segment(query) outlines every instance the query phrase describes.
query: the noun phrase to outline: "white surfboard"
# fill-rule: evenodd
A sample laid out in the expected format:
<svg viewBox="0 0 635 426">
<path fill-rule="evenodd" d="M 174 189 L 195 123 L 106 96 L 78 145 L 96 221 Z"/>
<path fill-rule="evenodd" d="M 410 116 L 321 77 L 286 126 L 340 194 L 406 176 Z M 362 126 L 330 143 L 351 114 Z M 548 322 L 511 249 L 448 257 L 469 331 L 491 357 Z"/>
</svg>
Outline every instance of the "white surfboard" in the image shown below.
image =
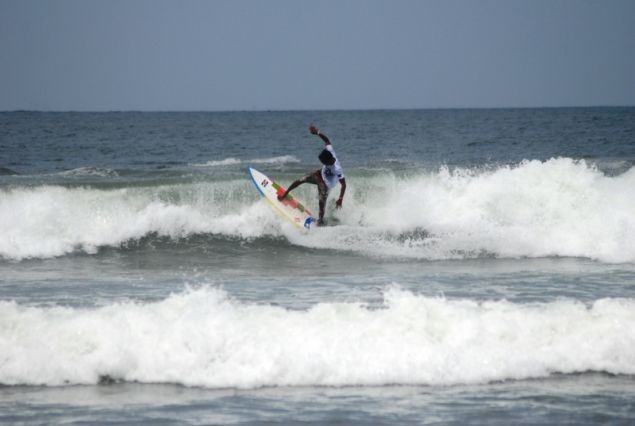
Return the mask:
<svg viewBox="0 0 635 426">
<path fill-rule="evenodd" d="M 300 228 L 310 229 L 312 223 L 316 221 L 309 210 L 301 203 L 290 194 L 282 201 L 278 201 L 278 195 L 285 193 L 285 188 L 280 185 L 262 173 L 248 166 L 248 171 L 256 188 L 278 214 Z"/>
</svg>

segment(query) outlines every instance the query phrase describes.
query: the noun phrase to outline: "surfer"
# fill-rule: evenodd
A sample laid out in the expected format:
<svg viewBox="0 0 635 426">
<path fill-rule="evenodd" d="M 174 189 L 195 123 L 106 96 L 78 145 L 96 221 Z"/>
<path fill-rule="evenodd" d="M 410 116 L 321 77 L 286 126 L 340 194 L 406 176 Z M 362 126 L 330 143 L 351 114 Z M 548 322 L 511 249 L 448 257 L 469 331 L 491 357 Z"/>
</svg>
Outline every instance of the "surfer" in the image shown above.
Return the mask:
<svg viewBox="0 0 635 426">
<path fill-rule="evenodd" d="M 314 126 L 309 126 L 310 133 L 319 136 L 325 144 L 325 149 L 322 150 L 318 157 L 320 161 L 323 165 L 322 168 L 312 172 L 301 178 L 294 181 L 284 193 L 278 196 L 278 200 L 283 200 L 289 193 L 293 189 L 304 183 L 315 184 L 318 188 L 319 210 L 318 227 L 324 224 L 324 219 L 325 208 L 329 190 L 337 186 L 338 181 L 341 187 L 339 197 L 336 203 L 336 207 L 341 209 L 346 188 L 346 183 L 344 174 L 331 143 L 327 136 L 322 133 Z"/>
</svg>

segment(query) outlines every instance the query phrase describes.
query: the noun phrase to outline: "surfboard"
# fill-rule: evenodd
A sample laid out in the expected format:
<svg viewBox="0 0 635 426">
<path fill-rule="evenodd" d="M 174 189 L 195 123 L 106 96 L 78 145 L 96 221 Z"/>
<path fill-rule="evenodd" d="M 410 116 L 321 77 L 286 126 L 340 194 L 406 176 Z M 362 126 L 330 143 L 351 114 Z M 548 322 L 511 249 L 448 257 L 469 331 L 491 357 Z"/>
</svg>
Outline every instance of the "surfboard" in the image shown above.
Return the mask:
<svg viewBox="0 0 635 426">
<path fill-rule="evenodd" d="M 316 221 L 309 210 L 298 200 L 290 194 L 283 200 L 279 201 L 277 196 L 284 193 L 286 189 L 273 180 L 268 177 L 264 174 L 248 166 L 248 172 L 257 190 L 266 200 L 278 214 L 299 228 L 303 228 L 310 229 L 312 223 Z"/>
</svg>

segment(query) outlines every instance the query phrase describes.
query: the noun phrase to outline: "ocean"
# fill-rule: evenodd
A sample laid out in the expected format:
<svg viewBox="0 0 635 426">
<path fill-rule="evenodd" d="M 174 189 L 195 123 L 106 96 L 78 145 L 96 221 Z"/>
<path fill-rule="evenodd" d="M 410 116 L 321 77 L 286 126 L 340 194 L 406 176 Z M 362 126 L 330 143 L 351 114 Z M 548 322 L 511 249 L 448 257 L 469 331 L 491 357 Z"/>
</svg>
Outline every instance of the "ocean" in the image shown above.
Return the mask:
<svg viewBox="0 0 635 426">
<path fill-rule="evenodd" d="M 63 424 L 225 424 L 468 425 L 635 424 L 635 108 L 554 108 L 546 109 L 485 109 L 253 112 L 0 112 L 0 423 L 36 425 Z M 338 188 L 331 192 L 325 226 L 304 232 L 283 221 L 259 195 L 246 172 L 250 165 L 284 185 L 317 168 L 322 141 L 307 130 L 312 123 L 331 139 L 347 178 L 343 209 L 334 209 Z M 317 212 L 317 187 L 304 184 L 293 193 Z"/>
</svg>

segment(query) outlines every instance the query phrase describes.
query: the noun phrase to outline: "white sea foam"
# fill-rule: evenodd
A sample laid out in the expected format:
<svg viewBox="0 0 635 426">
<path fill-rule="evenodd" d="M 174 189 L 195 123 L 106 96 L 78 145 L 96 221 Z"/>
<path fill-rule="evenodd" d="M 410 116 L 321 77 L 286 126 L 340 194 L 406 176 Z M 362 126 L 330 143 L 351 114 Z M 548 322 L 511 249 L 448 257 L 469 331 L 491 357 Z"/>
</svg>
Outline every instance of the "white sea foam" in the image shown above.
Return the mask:
<svg viewBox="0 0 635 426">
<path fill-rule="evenodd" d="M 457 384 L 544 377 L 554 373 L 600 372 L 635 375 L 635 299 L 601 299 L 588 305 L 569 300 L 538 304 L 516 304 L 504 301 L 479 302 L 425 297 L 392 286 L 385 291 L 383 306 L 372 309 L 361 303 L 321 303 L 300 311 L 265 305 L 249 304 L 229 299 L 223 291 L 211 288 L 186 291 L 155 303 L 120 303 L 97 308 L 29 307 L 0 300 L 0 383 L 33 385 L 96 384 L 101 377 L 146 383 L 177 383 L 190 386 L 251 388 L 265 386 L 424 384 Z"/>
<path fill-rule="evenodd" d="M 208 167 L 227 166 L 245 164 L 278 164 L 295 163 L 299 163 L 300 161 L 297 157 L 290 155 L 286 155 L 284 156 L 280 156 L 268 158 L 263 158 L 247 160 L 243 160 L 231 157 L 221 160 L 211 160 L 205 163 L 192 164 L 192 166 L 199 167 Z"/>
<path fill-rule="evenodd" d="M 488 170 L 461 169 L 424 172 L 407 177 L 397 177 L 385 170 L 376 176 L 359 179 L 349 173 L 345 209 L 331 212 L 339 221 L 339 226 L 316 229 L 306 235 L 286 226 L 256 193 L 247 177 L 243 180 L 187 184 L 163 187 L 104 190 L 48 186 L 0 191 L 0 256 L 10 259 L 59 256 L 78 250 L 93 253 L 103 246 L 116 246 L 152 234 L 176 238 L 205 233 L 244 238 L 285 235 L 294 245 L 355 251 L 375 256 L 395 256 L 422 259 L 470 258 L 484 255 L 500 257 L 539 257 L 560 256 L 585 257 L 606 262 L 635 262 L 635 167 L 617 176 L 608 176 L 584 162 L 564 158 L 547 161 L 528 161 L 516 166 L 506 166 Z M 315 188 L 306 184 L 295 191 L 312 211 L 317 211 Z"/>
<path fill-rule="evenodd" d="M 432 259 L 463 258 L 486 254 L 501 257 L 534 257 L 557 256 L 587 257 L 607 262 L 635 262 L 635 168 L 612 178 L 584 162 L 567 159 L 554 159 L 549 161 L 528 161 L 514 167 L 508 166 L 486 171 L 465 169 L 449 170 L 445 168 L 436 173 L 426 173 L 403 179 L 387 176 L 382 180 L 367 182 L 363 188 L 352 179 L 346 202 L 347 208 L 337 216 L 345 227 L 325 228 L 306 237 L 293 237 L 294 242 L 308 246 L 355 250 L 380 255 L 392 255 Z"/>
</svg>

